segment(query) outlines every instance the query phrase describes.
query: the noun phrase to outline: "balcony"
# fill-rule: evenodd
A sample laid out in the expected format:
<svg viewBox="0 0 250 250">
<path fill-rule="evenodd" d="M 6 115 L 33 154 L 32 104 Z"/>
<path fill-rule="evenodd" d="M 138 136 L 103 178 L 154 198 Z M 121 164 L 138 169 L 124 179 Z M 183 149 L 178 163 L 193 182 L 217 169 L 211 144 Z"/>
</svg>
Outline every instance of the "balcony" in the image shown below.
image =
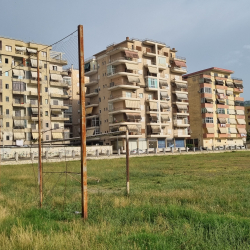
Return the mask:
<svg viewBox="0 0 250 250">
<path fill-rule="evenodd" d="M 53 109 L 62 109 L 67 110 L 70 108 L 68 106 L 58 105 L 52 105 L 51 103 L 50 108 Z"/>
<path fill-rule="evenodd" d="M 107 77 L 110 78 L 114 78 L 122 76 L 132 76 L 139 77 L 139 76 L 136 72 L 135 70 L 131 70 L 130 72 L 126 72 L 124 68 L 124 70 L 119 70 L 113 69 L 112 72 L 107 73 Z"/>
<path fill-rule="evenodd" d="M 175 73 L 186 74 L 187 72 L 187 68 L 181 67 L 171 67 L 171 72 Z"/>
<path fill-rule="evenodd" d="M 67 60 L 64 60 L 60 58 L 50 58 L 50 63 L 60 64 L 64 66 L 66 66 L 68 64 Z"/>
<path fill-rule="evenodd" d="M 190 136 L 186 130 L 181 130 L 177 129 L 179 130 L 174 130 L 174 137 L 178 138 L 189 137 L 190 137 Z"/>
<path fill-rule="evenodd" d="M 31 117 L 31 121 L 38 121 L 38 116 L 31 116 L 30 119 Z M 44 117 L 40 116 L 40 120 L 43 120 L 43 118 Z"/>
<path fill-rule="evenodd" d="M 16 101 L 13 102 L 13 107 L 17 107 L 22 108 L 30 107 L 30 103 L 14 102 Z"/>
<path fill-rule="evenodd" d="M 85 97 L 87 98 L 97 96 L 98 94 L 98 89 L 96 89 L 92 92 L 89 92 L 85 93 Z"/>
<path fill-rule="evenodd" d="M 154 57 L 152 58 L 156 57 L 157 53 L 156 55 L 156 52 L 154 48 L 145 48 L 147 49 L 143 51 L 143 56 L 150 57 Z"/>
<path fill-rule="evenodd" d="M 70 95 L 66 94 L 60 94 L 52 93 L 50 94 L 51 98 L 55 98 L 66 99 L 70 98 Z"/>
<path fill-rule="evenodd" d="M 243 102 L 244 100 L 244 98 L 242 97 L 235 97 L 235 101 L 239 101 Z"/>
<path fill-rule="evenodd" d="M 135 90 L 140 88 L 140 87 L 135 85 L 132 83 L 127 82 L 123 82 L 117 83 L 111 82 L 110 85 L 111 86 L 107 89 L 110 91 L 121 89 L 130 89 Z"/>
<path fill-rule="evenodd" d="M 85 87 L 89 87 L 94 85 L 98 83 L 99 80 L 97 79 L 94 79 L 90 80 L 90 82 L 86 83 L 85 82 Z"/>
<path fill-rule="evenodd" d="M 112 94 L 109 98 L 109 102 L 117 102 L 123 100 L 133 100 L 137 101 L 138 100 L 138 96 L 134 93 L 129 94 L 129 95 L 125 93 L 123 93 L 121 94 L 112 96 Z"/>
<path fill-rule="evenodd" d="M 174 126 L 177 127 L 189 127 L 190 125 L 187 120 L 183 119 L 174 119 Z"/>
<path fill-rule="evenodd" d="M 18 91 L 13 90 L 12 93 L 14 95 L 27 95 L 31 92 L 29 91 L 24 91 L 16 90 Z"/>
<path fill-rule="evenodd" d="M 243 88 L 235 88 L 234 87 L 233 92 L 238 93 L 243 93 Z"/>
<path fill-rule="evenodd" d="M 55 117 L 51 116 L 51 121 L 69 121 L 69 117 L 65 117 L 53 116 Z"/>
<path fill-rule="evenodd" d="M 69 88 L 70 86 L 66 83 L 62 81 L 50 81 L 50 86 L 60 87 Z"/>
<path fill-rule="evenodd" d="M 138 61 L 135 59 L 133 59 L 129 57 L 120 57 L 112 60 L 111 61 L 109 64 L 106 65 L 111 65 L 115 66 L 120 64 L 131 63 L 129 64 L 134 64 L 138 65 Z"/>
<path fill-rule="evenodd" d="M 96 107 L 100 106 L 99 105 L 99 103 L 92 103 L 91 105 L 91 102 L 87 102 L 85 108 Z"/>
<path fill-rule="evenodd" d="M 106 54 L 109 55 L 113 55 L 119 52 L 128 51 L 134 53 L 138 53 L 138 51 L 136 50 L 130 49 L 126 47 L 118 47 L 113 49 L 109 51 L 108 50 Z"/>
<path fill-rule="evenodd" d="M 149 91 L 158 91 L 158 82 L 157 78 L 149 77 L 151 76 L 147 76 L 145 77 L 146 89 L 144 90 Z"/>
</svg>

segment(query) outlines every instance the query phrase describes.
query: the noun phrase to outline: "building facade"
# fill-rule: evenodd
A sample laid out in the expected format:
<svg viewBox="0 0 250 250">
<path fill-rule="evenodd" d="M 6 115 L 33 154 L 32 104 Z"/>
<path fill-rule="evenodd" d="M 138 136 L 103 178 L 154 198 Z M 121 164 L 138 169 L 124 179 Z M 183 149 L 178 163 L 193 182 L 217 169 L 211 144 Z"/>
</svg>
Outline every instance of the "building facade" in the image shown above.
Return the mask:
<svg viewBox="0 0 250 250">
<path fill-rule="evenodd" d="M 247 133 L 250 133 L 250 101 L 246 101 L 244 102 L 245 110 L 245 115 L 246 125 L 246 129 Z"/>
<path fill-rule="evenodd" d="M 67 65 L 67 61 L 62 59 L 62 53 L 52 51 L 50 46 L 44 45 L 12 39 L 0 37 L 0 105 L 1 145 L 7 146 L 10 145 L 30 145 L 37 142 L 38 134 L 38 97 L 37 84 L 38 76 L 40 79 L 40 86 L 41 108 L 42 140 L 47 141 L 64 138 L 64 136 L 68 137 L 69 132 L 64 127 L 64 121 L 68 119 L 64 117 L 64 110 L 68 110 L 68 106 L 64 106 L 64 100 L 70 98 L 66 91 L 69 87 L 70 79 L 67 77 L 68 73 L 64 71 L 62 67 Z M 39 67 L 40 75 L 37 74 L 37 53 L 39 53 Z"/>
<path fill-rule="evenodd" d="M 89 81 L 86 85 L 86 108 L 87 144 L 94 144 L 98 143 L 106 145 L 113 145 L 113 149 L 125 148 L 125 134 L 112 135 L 112 133 L 129 131 L 129 146 L 131 150 L 136 149 L 156 148 L 161 149 L 167 147 L 185 147 L 185 140 L 190 137 L 189 132 L 189 123 L 187 82 L 182 80 L 182 75 L 187 72 L 185 58 L 176 56 L 176 50 L 169 47 L 164 43 L 147 39 L 143 40 L 131 39 L 127 37 L 125 41 L 107 46 L 106 49 L 94 55 L 94 57 L 85 60 L 85 76 L 89 77 Z M 99 136 L 105 134 L 109 135 L 107 137 Z"/>
<path fill-rule="evenodd" d="M 243 91 L 243 83 L 242 79 L 234 78 L 230 75 L 234 73 L 234 71 L 213 67 L 183 76 L 183 79 L 187 80 L 188 84 L 189 107 L 190 117 L 190 129 L 191 139 L 187 142 L 197 147 L 201 146 L 207 148 L 226 146 L 241 146 L 245 142 L 246 134 L 246 126 L 244 108 L 244 98 L 239 96 Z"/>
</svg>

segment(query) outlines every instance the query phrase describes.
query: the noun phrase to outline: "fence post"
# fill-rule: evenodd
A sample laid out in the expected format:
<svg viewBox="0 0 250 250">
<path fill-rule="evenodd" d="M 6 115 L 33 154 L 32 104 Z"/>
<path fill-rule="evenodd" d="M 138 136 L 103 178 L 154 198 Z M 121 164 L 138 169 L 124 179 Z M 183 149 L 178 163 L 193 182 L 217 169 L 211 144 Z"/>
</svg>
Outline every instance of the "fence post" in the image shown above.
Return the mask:
<svg viewBox="0 0 250 250">
<path fill-rule="evenodd" d="M 165 155 L 166 151 L 166 148 L 163 148 L 163 152 Z"/>
<path fill-rule="evenodd" d="M 118 154 L 120 157 L 120 149 L 118 149 Z"/>
<path fill-rule="evenodd" d="M 147 156 L 149 152 L 148 151 L 148 147 L 146 150 L 146 151 Z"/>
<path fill-rule="evenodd" d="M 193 147 L 193 152 L 195 152 L 195 147 Z"/>
<path fill-rule="evenodd" d="M 96 149 L 96 157 L 99 157 L 99 151 L 100 150 Z"/>
<path fill-rule="evenodd" d="M 187 148 L 189 147 L 186 147 L 186 151 L 187 153 L 189 149 Z"/>
<path fill-rule="evenodd" d="M 154 153 L 157 154 L 157 148 L 154 148 Z"/>
<path fill-rule="evenodd" d="M 181 148 L 178 148 L 178 152 L 181 153 Z"/>
<path fill-rule="evenodd" d="M 59 152 L 59 159 L 62 159 L 62 152 Z"/>
<path fill-rule="evenodd" d="M 45 157 L 47 161 L 48 159 L 48 151 L 45 151 Z"/>
<path fill-rule="evenodd" d="M 175 148 L 171 147 L 171 153 L 174 153 L 174 149 Z"/>
<path fill-rule="evenodd" d="M 107 150 L 107 156 L 110 156 L 110 152 L 111 151 Z"/>
<path fill-rule="evenodd" d="M 18 161 L 18 154 L 19 153 L 15 152 L 15 161 Z"/>
</svg>

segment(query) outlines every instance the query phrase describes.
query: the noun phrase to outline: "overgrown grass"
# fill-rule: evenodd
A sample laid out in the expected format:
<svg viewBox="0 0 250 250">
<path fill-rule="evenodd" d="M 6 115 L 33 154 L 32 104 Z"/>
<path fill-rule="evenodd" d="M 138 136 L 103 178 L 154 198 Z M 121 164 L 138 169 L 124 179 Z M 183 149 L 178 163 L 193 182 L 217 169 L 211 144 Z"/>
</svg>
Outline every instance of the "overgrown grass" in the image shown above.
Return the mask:
<svg viewBox="0 0 250 250">
<path fill-rule="evenodd" d="M 249 160 L 250 152 L 233 152 L 231 153 L 172 156 L 160 156 L 130 159 L 130 182 L 131 192 L 129 198 L 125 194 L 126 181 L 125 174 L 125 159 L 88 161 L 88 220 L 83 223 L 80 215 L 75 211 L 81 211 L 80 200 L 80 184 L 76 179 L 80 180 L 80 176 L 73 173 L 66 178 L 65 174 L 53 174 L 45 173 L 44 178 L 44 198 L 43 209 L 38 209 L 39 197 L 37 179 L 37 165 L 1 166 L 0 180 L 0 249 L 165 249 L 250 249 L 250 171 Z M 57 171 L 63 171 L 80 172 L 80 162 L 44 163 L 44 172 Z"/>
</svg>

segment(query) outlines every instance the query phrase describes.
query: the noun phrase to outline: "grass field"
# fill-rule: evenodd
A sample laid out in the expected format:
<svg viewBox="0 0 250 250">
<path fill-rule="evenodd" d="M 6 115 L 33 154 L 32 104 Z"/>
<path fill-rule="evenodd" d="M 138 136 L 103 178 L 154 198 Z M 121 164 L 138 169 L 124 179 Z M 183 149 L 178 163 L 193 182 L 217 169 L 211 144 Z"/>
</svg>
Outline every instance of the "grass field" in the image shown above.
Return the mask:
<svg viewBox="0 0 250 250">
<path fill-rule="evenodd" d="M 68 175 L 66 180 L 65 174 L 44 174 L 44 205 L 42 209 L 38 209 L 39 199 L 37 180 L 37 165 L 1 166 L 0 175 L 0 249 L 128 249 L 250 249 L 250 168 L 249 164 L 250 152 L 227 152 L 229 153 L 171 156 L 159 156 L 130 159 L 130 180 L 131 192 L 129 198 L 125 194 L 126 181 L 125 176 L 125 159 L 103 160 L 88 161 L 88 187 L 89 217 L 85 224 L 75 211 L 80 211 L 80 183 L 74 179 L 79 179 L 79 175 Z M 79 172 L 81 162 L 56 163 L 44 164 L 44 172 L 55 171 L 66 171 Z"/>
</svg>

